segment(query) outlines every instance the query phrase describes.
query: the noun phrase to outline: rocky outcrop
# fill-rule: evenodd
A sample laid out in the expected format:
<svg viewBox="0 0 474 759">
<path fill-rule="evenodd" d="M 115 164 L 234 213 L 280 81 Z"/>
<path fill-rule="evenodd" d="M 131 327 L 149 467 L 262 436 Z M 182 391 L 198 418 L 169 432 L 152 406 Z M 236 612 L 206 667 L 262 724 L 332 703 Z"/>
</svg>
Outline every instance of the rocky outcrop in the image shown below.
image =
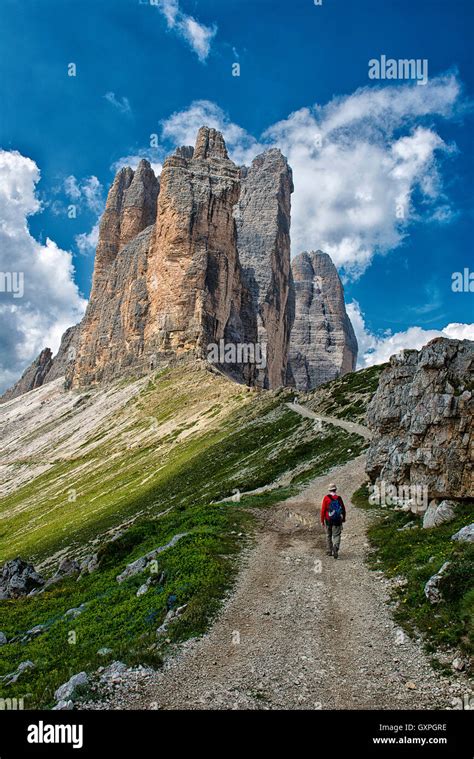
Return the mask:
<svg viewBox="0 0 474 759">
<path fill-rule="evenodd" d="M 291 331 L 287 377 L 287 383 L 302 391 L 306 391 L 354 370 L 356 365 L 358 346 L 353 328 L 345 308 L 343 287 L 336 268 L 328 254 L 319 251 L 309 253 L 303 252 L 292 261 L 292 270 L 294 285 L 291 307 L 294 311 L 294 323 Z"/>
<path fill-rule="evenodd" d="M 51 349 L 44 348 L 38 357 L 26 370 L 18 382 L 0 397 L 0 403 L 10 400 L 58 378 L 64 376 L 70 363 L 74 361 L 80 332 L 80 324 L 67 329 L 63 335 L 58 352 L 53 359 Z"/>
<path fill-rule="evenodd" d="M 451 562 L 445 562 L 441 567 L 437 573 L 430 577 L 424 587 L 424 593 L 426 597 L 431 604 L 439 604 L 443 599 L 442 592 L 440 586 L 447 570 L 451 567 Z"/>
<path fill-rule="evenodd" d="M 148 161 L 141 160 L 135 172 L 129 167 L 122 168 L 117 174 L 108 195 L 105 209 L 100 223 L 98 245 L 97 245 L 91 294 L 91 301 L 99 296 L 107 278 L 109 270 L 121 250 L 142 231 L 155 222 L 156 216 L 156 207 L 159 190 L 159 181 L 156 177 Z"/>
<path fill-rule="evenodd" d="M 25 371 L 19 380 L 0 397 L 0 402 L 6 402 L 42 385 L 46 376 L 51 368 L 52 364 L 52 353 L 49 348 L 45 348 L 33 362 Z"/>
<path fill-rule="evenodd" d="M 84 671 L 72 676 L 68 681 L 64 683 L 55 691 L 54 696 L 57 702 L 62 702 L 70 700 L 74 701 L 83 690 L 88 687 L 90 680 L 88 674 Z"/>
<path fill-rule="evenodd" d="M 149 305 L 146 279 L 148 252 L 154 229 L 152 224 L 125 246 L 110 265 L 107 277 L 97 284 L 95 293 L 90 299 L 82 324 L 76 359 L 66 373 L 67 386 L 85 386 L 111 380 L 135 372 L 140 373 L 154 367 L 145 353 L 144 333 Z"/>
<path fill-rule="evenodd" d="M 257 339 L 265 356 L 265 366 L 257 370 L 256 381 L 261 387 L 275 388 L 285 384 L 289 340 L 292 315 L 289 307 L 290 277 L 290 223 L 291 195 L 293 188 L 292 172 L 285 158 L 278 149 L 271 149 L 254 159 L 250 168 L 242 167 L 241 172 L 241 191 L 239 201 L 234 211 L 237 230 L 237 246 L 245 285 L 250 294 L 253 309 L 257 316 Z"/>
<path fill-rule="evenodd" d="M 116 578 L 117 582 L 120 583 L 144 571 L 156 557 L 166 550 L 173 547 L 180 540 L 189 533 L 179 533 L 172 538 L 168 543 L 164 545 L 152 550 L 143 556 L 131 563 L 127 565 L 125 569 Z"/>
<path fill-rule="evenodd" d="M 25 660 L 19 664 L 16 670 L 0 677 L 0 681 L 5 685 L 10 685 L 15 684 L 23 673 L 28 671 L 34 669 L 36 665 L 30 660 Z"/>
<path fill-rule="evenodd" d="M 384 482 L 389 485 L 426 489 L 427 500 L 460 499 L 472 497 L 474 493 L 473 463 L 473 412 L 474 408 L 472 374 L 474 359 L 474 342 L 467 340 L 461 341 L 437 337 L 421 350 L 406 350 L 392 357 L 380 379 L 378 388 L 368 408 L 367 421 L 374 435 L 367 456 L 367 472 L 372 482 Z"/>
<path fill-rule="evenodd" d="M 5 563 L 0 572 L 0 600 L 20 597 L 26 595 L 43 587 L 45 583 L 43 577 L 36 572 L 32 564 L 25 561 L 20 558 L 16 558 Z"/>
<path fill-rule="evenodd" d="M 81 570 L 80 564 L 75 560 L 68 557 L 65 557 L 60 563 L 57 570 L 53 576 L 46 581 L 45 585 L 45 589 L 59 582 L 68 577 L 72 577 L 80 574 Z"/>
</svg>

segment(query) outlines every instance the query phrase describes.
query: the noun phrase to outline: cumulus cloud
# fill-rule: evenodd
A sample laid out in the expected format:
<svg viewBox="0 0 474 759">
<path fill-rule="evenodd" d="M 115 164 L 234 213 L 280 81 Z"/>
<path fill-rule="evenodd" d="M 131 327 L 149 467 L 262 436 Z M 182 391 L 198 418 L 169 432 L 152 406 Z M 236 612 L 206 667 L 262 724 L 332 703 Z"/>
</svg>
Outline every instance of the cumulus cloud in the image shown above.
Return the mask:
<svg viewBox="0 0 474 759">
<path fill-rule="evenodd" d="M 389 330 L 381 336 L 372 333 L 366 328 L 365 320 L 358 303 L 354 301 L 347 306 L 347 310 L 355 331 L 359 346 L 358 368 L 364 368 L 388 361 L 391 356 L 405 349 L 420 349 L 434 338 L 439 337 L 444 337 L 463 340 L 464 339 L 474 340 L 474 324 L 450 323 L 440 330 L 434 329 L 427 330 L 415 325 L 404 331 L 392 334 Z"/>
<path fill-rule="evenodd" d="M 125 115 L 131 113 L 131 108 L 129 100 L 125 97 L 117 98 L 114 92 L 109 92 L 104 95 L 105 99 L 115 108 L 121 113 Z"/>
<path fill-rule="evenodd" d="M 172 30 L 185 40 L 196 54 L 201 62 L 205 62 L 210 52 L 211 44 L 217 32 L 216 24 L 210 27 L 203 24 L 181 10 L 178 0 L 155 0 L 154 4 L 162 14 L 166 20 L 168 29 Z"/>
<path fill-rule="evenodd" d="M 402 244 L 411 222 L 419 221 L 447 223 L 454 215 L 443 190 L 441 170 L 443 160 L 456 151 L 455 147 L 446 143 L 426 119 L 435 117 L 447 119 L 459 114 L 463 107 L 459 82 L 453 73 L 432 79 L 424 88 L 408 82 L 395 86 L 361 88 L 351 95 L 333 98 L 328 104 L 302 108 L 269 127 L 258 140 L 229 119 L 215 103 L 203 100 L 193 102 L 187 109 L 174 114 L 162 123 L 163 137 L 177 144 L 193 144 L 197 129 L 205 123 L 224 132 L 231 157 L 238 163 L 249 163 L 258 152 L 272 146 L 280 147 L 293 169 L 295 190 L 292 200 L 292 253 L 321 248 L 329 253 L 338 267 L 351 277 L 360 276 L 376 254 L 384 254 Z"/>
<path fill-rule="evenodd" d="M 36 193 L 36 185 L 40 178 L 40 172 L 35 162 L 16 151 L 0 151 L 0 264 L 0 273 L 22 273 L 24 278 L 24 290 L 22 298 L 15 298 L 13 293 L 2 287 L 0 298 L 0 392 L 6 389 L 11 383 L 36 356 L 44 346 L 48 346 L 55 352 L 59 346 L 61 336 L 65 329 L 81 320 L 87 302 L 82 298 L 74 281 L 74 271 L 71 253 L 63 250 L 50 238 L 42 245 L 29 233 L 27 217 L 40 211 L 41 205 Z"/>
<path fill-rule="evenodd" d="M 346 97 L 336 97 L 324 107 L 303 108 L 268 129 L 264 137 L 279 145 L 287 155 L 295 175 L 292 228 L 294 252 L 316 245 L 329 253 L 337 265 L 353 276 L 360 275 L 376 254 L 383 254 L 399 246 L 403 240 L 410 222 L 421 219 L 420 203 L 414 204 L 415 194 L 422 202 L 425 214 L 431 208 L 431 219 L 438 202 L 446 209 L 447 203 L 442 188 L 440 169 L 442 159 L 453 151 L 432 127 L 418 122 L 428 115 L 447 118 L 453 115 L 461 91 L 455 76 L 445 76 L 432 80 L 425 88 L 408 83 L 393 87 L 365 87 Z"/>
</svg>

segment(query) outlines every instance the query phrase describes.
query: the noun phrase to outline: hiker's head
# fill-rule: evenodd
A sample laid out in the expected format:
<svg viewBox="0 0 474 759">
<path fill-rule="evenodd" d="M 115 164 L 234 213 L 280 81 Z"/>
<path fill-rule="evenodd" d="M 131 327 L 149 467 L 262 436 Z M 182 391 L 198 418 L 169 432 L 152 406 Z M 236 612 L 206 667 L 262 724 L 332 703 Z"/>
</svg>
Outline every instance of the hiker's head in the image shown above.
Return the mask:
<svg viewBox="0 0 474 759">
<path fill-rule="evenodd" d="M 337 486 L 333 483 L 330 483 L 328 487 L 328 492 L 331 493 L 335 494 L 337 490 Z"/>
</svg>

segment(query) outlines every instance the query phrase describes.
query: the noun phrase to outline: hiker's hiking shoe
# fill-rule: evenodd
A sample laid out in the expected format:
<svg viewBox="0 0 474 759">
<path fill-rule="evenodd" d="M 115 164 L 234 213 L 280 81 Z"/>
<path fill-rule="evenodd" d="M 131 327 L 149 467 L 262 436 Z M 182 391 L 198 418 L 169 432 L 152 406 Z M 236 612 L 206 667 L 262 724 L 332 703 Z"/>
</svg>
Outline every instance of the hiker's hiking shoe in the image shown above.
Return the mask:
<svg viewBox="0 0 474 759">
<path fill-rule="evenodd" d="M 334 547 L 333 550 L 332 554 L 335 560 L 336 559 L 338 558 L 338 548 Z"/>
<path fill-rule="evenodd" d="M 326 554 L 329 556 L 332 556 L 333 554 L 332 550 L 327 550 Z"/>
</svg>

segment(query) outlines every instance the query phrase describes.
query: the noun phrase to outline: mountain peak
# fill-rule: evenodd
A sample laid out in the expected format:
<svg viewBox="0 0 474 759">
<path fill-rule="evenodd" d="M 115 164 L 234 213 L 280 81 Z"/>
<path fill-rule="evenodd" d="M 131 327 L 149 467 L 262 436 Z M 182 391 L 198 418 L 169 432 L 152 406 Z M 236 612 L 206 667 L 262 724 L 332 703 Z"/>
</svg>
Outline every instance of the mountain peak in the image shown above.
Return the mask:
<svg viewBox="0 0 474 759">
<path fill-rule="evenodd" d="M 216 158 L 227 159 L 229 158 L 225 142 L 222 133 L 213 128 L 204 126 L 199 129 L 194 150 L 194 159 L 201 159 Z"/>
</svg>

